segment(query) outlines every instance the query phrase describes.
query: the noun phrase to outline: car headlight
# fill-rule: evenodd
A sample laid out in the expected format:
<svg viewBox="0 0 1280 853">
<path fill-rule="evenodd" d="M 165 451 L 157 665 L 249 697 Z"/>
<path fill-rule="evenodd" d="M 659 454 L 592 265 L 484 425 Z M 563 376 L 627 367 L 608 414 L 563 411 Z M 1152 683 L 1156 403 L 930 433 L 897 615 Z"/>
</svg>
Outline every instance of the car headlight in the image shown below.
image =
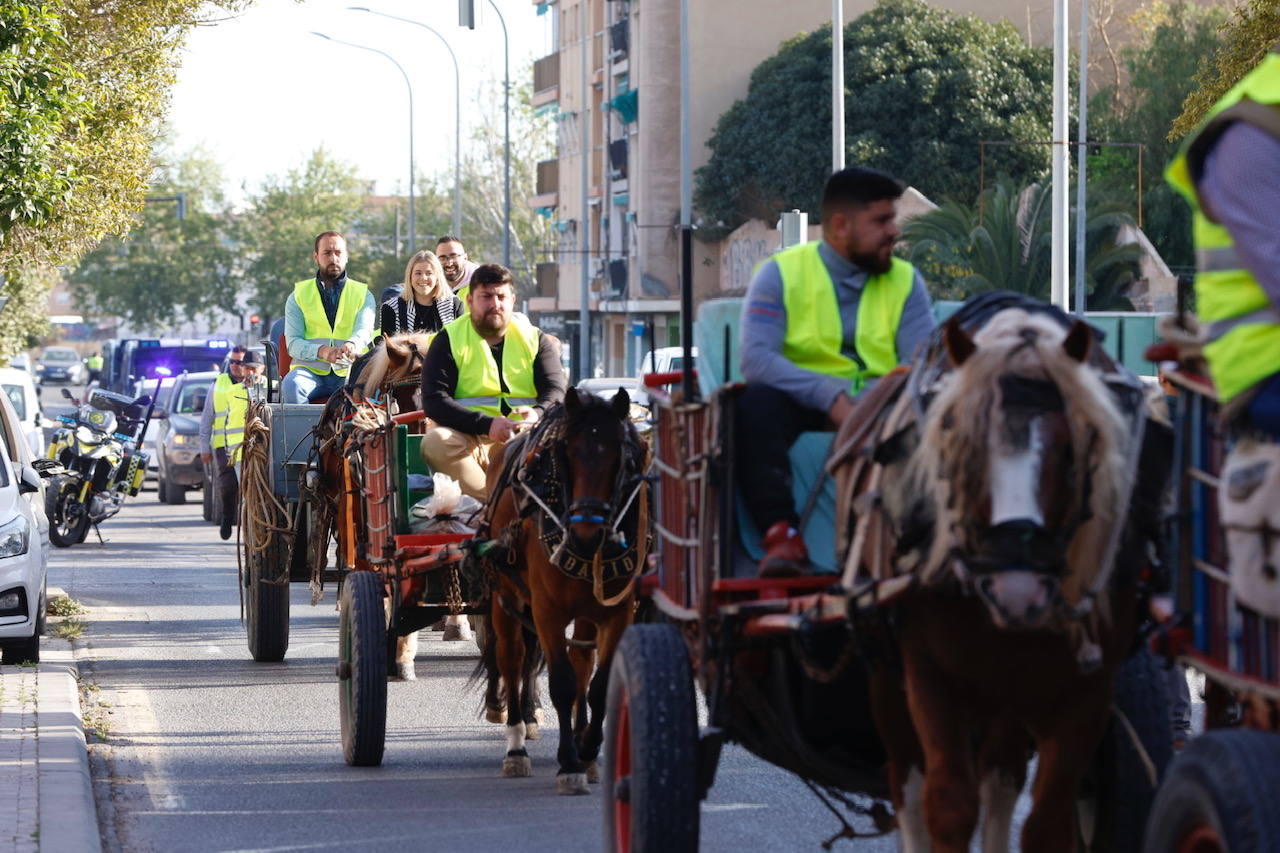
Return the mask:
<svg viewBox="0 0 1280 853">
<path fill-rule="evenodd" d="M 193 444 L 197 442 L 197 436 L 185 434 L 176 433 L 172 436 L 171 441 L 174 446 L 183 446 Z"/>
<path fill-rule="evenodd" d="M 0 527 L 0 558 L 15 557 L 26 553 L 28 549 L 28 526 L 26 518 L 19 516 L 10 522 Z"/>
</svg>

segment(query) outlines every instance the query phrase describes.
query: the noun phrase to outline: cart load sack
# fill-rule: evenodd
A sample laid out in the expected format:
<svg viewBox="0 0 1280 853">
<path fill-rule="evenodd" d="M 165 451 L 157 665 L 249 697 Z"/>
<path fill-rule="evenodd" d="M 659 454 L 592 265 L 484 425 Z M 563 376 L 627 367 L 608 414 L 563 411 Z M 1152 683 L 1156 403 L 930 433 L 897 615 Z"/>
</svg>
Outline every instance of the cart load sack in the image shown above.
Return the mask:
<svg viewBox="0 0 1280 853">
<path fill-rule="evenodd" d="M 1280 444 L 1248 438 L 1238 443 L 1231 451 L 1224 467 L 1218 497 L 1220 518 L 1226 533 L 1231 589 L 1239 602 L 1267 617 L 1280 618 Z"/>
<path fill-rule="evenodd" d="M 410 529 L 413 534 L 475 534 L 473 520 L 483 505 L 474 498 L 463 494 L 457 481 L 442 473 L 435 473 L 432 477 L 432 495 L 414 504 L 410 511 Z"/>
</svg>

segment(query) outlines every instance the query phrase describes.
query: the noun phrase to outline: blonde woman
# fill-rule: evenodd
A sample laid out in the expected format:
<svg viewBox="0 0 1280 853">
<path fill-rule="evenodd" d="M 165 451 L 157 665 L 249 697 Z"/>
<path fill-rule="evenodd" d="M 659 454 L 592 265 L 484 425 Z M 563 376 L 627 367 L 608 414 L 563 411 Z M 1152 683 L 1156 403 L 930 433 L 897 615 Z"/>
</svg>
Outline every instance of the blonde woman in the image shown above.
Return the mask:
<svg viewBox="0 0 1280 853">
<path fill-rule="evenodd" d="M 403 292 L 389 297 L 380 305 L 381 331 L 384 336 L 408 332 L 423 331 L 433 333 L 438 331 L 446 324 L 465 313 L 461 301 L 453 294 L 436 253 L 423 249 L 412 256 L 406 267 Z"/>
</svg>

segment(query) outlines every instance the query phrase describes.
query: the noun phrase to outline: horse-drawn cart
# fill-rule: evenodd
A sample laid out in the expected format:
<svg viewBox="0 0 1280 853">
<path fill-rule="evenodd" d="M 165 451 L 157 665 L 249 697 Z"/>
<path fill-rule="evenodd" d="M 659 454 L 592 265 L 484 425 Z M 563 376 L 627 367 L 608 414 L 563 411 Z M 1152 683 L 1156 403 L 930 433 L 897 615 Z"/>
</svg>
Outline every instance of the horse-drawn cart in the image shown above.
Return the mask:
<svg viewBox="0 0 1280 853">
<path fill-rule="evenodd" d="M 834 489 L 823 473 L 832 434 L 803 434 L 791 451 L 796 503 L 808 523 L 809 552 L 820 571 L 793 577 L 756 577 L 755 532 L 737 497 L 734 378 L 729 349 L 740 304 L 704 303 L 698 322 L 699 371 L 721 372 L 709 357 L 724 340 L 723 373 L 704 383 L 703 394 L 653 391 L 657 572 L 642 579 L 643 611 L 654 617 L 627 630 L 617 650 L 609 683 L 604 772 L 606 848 L 621 850 L 689 850 L 697 848 L 701 800 L 712 786 L 723 745 L 731 741 L 804 780 L 840 824 L 827 846 L 839 839 L 924 829 L 917 781 L 913 817 L 906 828 L 890 808 L 891 782 L 884 727 L 907 715 L 893 695 L 903 692 L 902 602 L 919 589 L 918 579 L 903 575 L 868 581 L 857 567 L 870 553 L 837 541 Z M 1080 777 L 1068 783 L 1080 796 L 1054 807 L 1079 814 L 1049 848 L 1069 849 L 1074 828 L 1077 850 L 1136 850 L 1155 785 L 1172 748 L 1164 675 L 1150 654 L 1126 655 L 1136 637 L 1129 616 L 1111 615 L 1121 626 L 1113 639 L 1104 638 L 1106 665 L 1076 657 L 1081 644 L 1052 631 L 1041 641 L 1033 630 L 1004 639 L 973 594 L 957 590 L 944 593 L 976 620 L 966 632 L 1016 646 L 1042 643 L 1065 673 L 1060 681 L 1091 693 L 1093 728 Z M 1130 403 L 1130 418 L 1142 418 L 1138 380 L 1104 360 L 1112 392 Z M 1005 804 L 1009 820 L 1031 750 L 1030 737 L 1017 728 L 1009 767 L 1016 785 Z M 1035 398 L 1050 418 L 1064 406 L 1043 381 Z M 1137 582 L 1128 567 L 1117 573 L 1129 597 Z M 928 844 L 928 834 L 904 835 L 906 845 Z M 652 385 L 675 384 L 679 376 L 649 376 Z M 1010 825 L 998 822 L 991 837 L 1008 839 Z M 1055 695 L 1052 677 L 1036 696 Z M 1132 596 L 1113 604 L 1137 612 Z M 1052 605 L 1071 616 L 1061 594 Z M 699 725 L 699 692 L 705 699 L 704 720 Z M 1006 685 L 1014 691 L 1021 666 Z"/>
<path fill-rule="evenodd" d="M 1275 501 L 1267 497 L 1265 467 L 1244 466 L 1236 478 L 1225 471 L 1227 440 L 1214 390 L 1206 379 L 1188 369 L 1167 375 L 1175 394 L 1172 411 L 1175 428 L 1174 478 L 1176 505 L 1169 546 L 1175 574 L 1173 598 L 1163 613 L 1168 630 L 1157 637 L 1157 648 L 1204 675 L 1205 733 L 1193 739 L 1172 765 L 1154 805 L 1146 839 L 1148 852 L 1207 853 L 1274 850 L 1280 847 L 1280 661 L 1280 612 L 1276 612 L 1275 572 L 1271 537 L 1278 535 L 1263 518 L 1224 520 L 1219 516 L 1218 489 L 1257 490 L 1258 499 Z M 1238 553 L 1227 553 L 1228 523 L 1242 536 Z M 1249 574 L 1272 589 L 1270 596 L 1245 580 Z M 1259 536 L 1256 550 L 1249 548 L 1249 536 Z"/>
</svg>

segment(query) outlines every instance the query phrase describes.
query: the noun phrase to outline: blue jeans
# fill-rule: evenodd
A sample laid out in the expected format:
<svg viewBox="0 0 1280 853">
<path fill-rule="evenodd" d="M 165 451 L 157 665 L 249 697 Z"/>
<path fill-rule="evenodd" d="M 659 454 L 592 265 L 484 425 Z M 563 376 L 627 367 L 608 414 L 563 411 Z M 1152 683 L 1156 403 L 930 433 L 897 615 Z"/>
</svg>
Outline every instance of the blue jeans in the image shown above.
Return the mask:
<svg viewBox="0 0 1280 853">
<path fill-rule="evenodd" d="M 1254 428 L 1269 435 L 1280 437 L 1280 372 L 1265 380 L 1247 407 L 1247 414 Z"/>
<path fill-rule="evenodd" d="M 319 375 L 305 368 L 296 367 L 291 369 L 281 382 L 281 402 L 286 403 L 309 403 L 313 396 L 331 395 L 341 389 L 345 383 L 345 378 L 334 373 Z"/>
</svg>

